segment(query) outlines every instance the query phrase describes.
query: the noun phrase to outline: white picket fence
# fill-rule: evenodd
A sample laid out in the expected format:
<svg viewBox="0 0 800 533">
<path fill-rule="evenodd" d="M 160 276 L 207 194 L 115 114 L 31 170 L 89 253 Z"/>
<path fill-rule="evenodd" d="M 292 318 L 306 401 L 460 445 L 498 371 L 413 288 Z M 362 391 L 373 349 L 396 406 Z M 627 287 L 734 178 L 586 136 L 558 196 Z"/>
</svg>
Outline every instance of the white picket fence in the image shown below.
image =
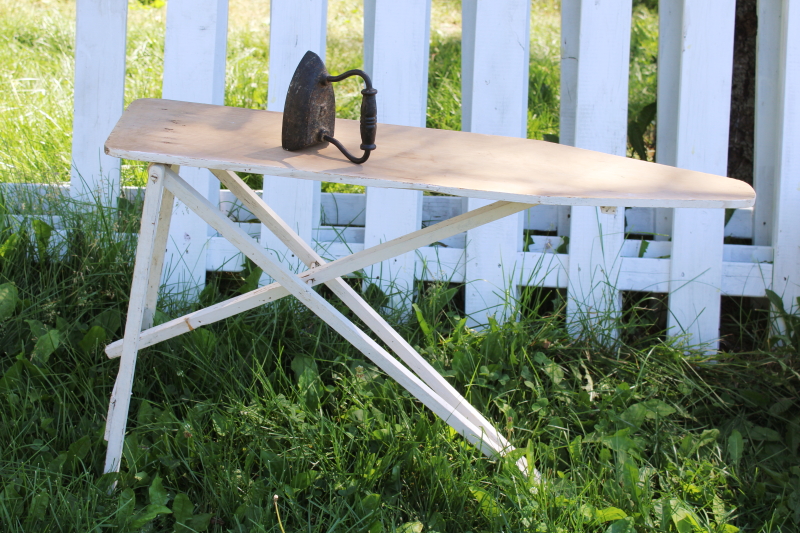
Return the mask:
<svg viewBox="0 0 800 533">
<path fill-rule="evenodd" d="M 756 113 L 755 187 L 759 196 L 755 208 L 738 210 L 726 226 L 723 210 L 561 208 L 544 205 L 385 263 L 367 273 L 376 283 L 409 289 L 414 279 L 466 281 L 466 310 L 477 325 L 490 314 L 505 317 L 503 305 L 520 285 L 567 288 L 570 323 L 594 326 L 621 312 L 621 290 L 669 293 L 669 332 L 717 348 L 721 295 L 762 297 L 768 287 L 792 303 L 800 294 L 800 16 L 799 0 L 759 0 Z M 660 22 L 657 153 L 661 163 L 722 175 L 726 174 L 733 45 L 735 0 L 660 0 Z M 632 0 L 562 0 L 561 143 L 625 156 Z M 365 195 L 321 194 L 319 182 L 264 176 L 264 197 L 307 241 L 313 241 L 324 256 L 334 259 L 485 204 L 485 200 L 423 196 L 421 192 L 369 188 Z M 530 0 L 463 0 L 462 69 L 463 130 L 518 137 L 526 133 L 529 50 Z M 103 142 L 122 112 L 127 0 L 77 0 L 77 27 L 72 191 L 74 196 L 119 189 L 119 161 L 103 155 Z M 414 126 L 425 125 L 431 0 L 365 0 L 364 65 L 379 91 L 379 122 Z M 168 0 L 163 98 L 223 104 L 228 0 Z M 268 110 L 281 111 L 293 70 L 307 49 L 325 57 L 327 0 L 271 0 Z M 207 271 L 240 269 L 235 249 L 185 209 L 176 209 L 170 229 L 171 281 L 202 285 Z M 183 168 L 180 175 L 239 220 L 248 220 L 206 170 Z M 286 249 L 260 225 L 244 222 L 249 232 L 280 256 Z M 625 240 L 625 233 L 660 233 L 642 256 L 639 241 Z M 558 236 L 535 237 L 532 245 L 523 250 L 523 229 L 554 231 Z M 753 245 L 724 245 L 723 235 L 752 239 Z M 556 253 L 564 236 L 570 236 L 568 254 Z"/>
</svg>

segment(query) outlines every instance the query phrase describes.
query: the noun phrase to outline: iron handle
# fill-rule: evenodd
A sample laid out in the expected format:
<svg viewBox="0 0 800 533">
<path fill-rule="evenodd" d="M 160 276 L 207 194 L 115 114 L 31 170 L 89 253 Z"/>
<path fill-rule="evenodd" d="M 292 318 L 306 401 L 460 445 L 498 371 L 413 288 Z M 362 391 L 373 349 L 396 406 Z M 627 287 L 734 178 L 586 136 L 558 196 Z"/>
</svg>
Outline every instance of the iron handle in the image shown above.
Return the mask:
<svg viewBox="0 0 800 533">
<path fill-rule="evenodd" d="M 360 130 L 362 142 L 360 149 L 364 150 L 364 154 L 359 158 L 354 156 L 337 140 L 324 131 L 321 136 L 322 140 L 330 142 L 336 146 L 350 161 L 356 164 L 361 164 L 367 161 L 372 150 L 377 149 L 375 144 L 377 127 L 377 107 L 376 98 L 377 90 L 373 88 L 370 77 L 363 70 L 353 69 L 336 76 L 328 76 L 325 81 L 329 83 L 341 81 L 355 75 L 359 76 L 364 80 L 366 88 L 361 91 L 362 97 L 360 124 Z"/>
</svg>

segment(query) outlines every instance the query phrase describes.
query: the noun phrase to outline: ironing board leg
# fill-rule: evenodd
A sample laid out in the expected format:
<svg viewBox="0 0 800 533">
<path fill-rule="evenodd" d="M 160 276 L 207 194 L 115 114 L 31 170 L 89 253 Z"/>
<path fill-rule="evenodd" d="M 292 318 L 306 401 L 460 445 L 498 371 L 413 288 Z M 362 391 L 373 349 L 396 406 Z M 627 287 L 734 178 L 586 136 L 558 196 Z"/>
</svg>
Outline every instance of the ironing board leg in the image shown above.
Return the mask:
<svg viewBox="0 0 800 533">
<path fill-rule="evenodd" d="M 514 448 L 490 422 L 484 417 L 422 357 L 368 304 L 342 278 L 338 277 L 325 283 L 340 300 L 346 305 L 396 354 L 437 394 L 469 420 L 484 431 L 487 438 L 494 441 L 498 448 L 510 453 Z M 322 258 L 251 189 L 235 174 L 228 171 L 212 170 L 215 176 L 275 235 L 310 268 L 321 265 L 325 262 Z"/>
<path fill-rule="evenodd" d="M 162 193 L 162 197 L 155 237 L 154 250 L 149 275 L 142 327 L 142 331 L 152 327 L 154 315 L 156 308 L 164 262 L 174 201 L 174 195 L 165 188 Z M 178 173 L 180 167 L 172 164 L 171 170 Z"/>
<path fill-rule="evenodd" d="M 485 437 L 485 432 L 467 419 L 359 329 L 298 277 L 281 264 L 275 262 L 255 241 L 176 174 L 167 170 L 165 185 L 178 198 L 280 284 L 355 347 L 374 362 L 399 384 L 488 456 L 500 455 L 506 452 L 495 443 Z"/>
<path fill-rule="evenodd" d="M 159 164 L 151 164 L 148 170 L 148 177 L 135 261 L 129 304 L 119 371 L 109 406 L 109 415 L 106 422 L 106 432 L 108 444 L 104 473 L 119 472 L 120 465 L 139 341 L 145 311 L 148 286 L 159 222 L 164 185 L 166 166 Z"/>
</svg>

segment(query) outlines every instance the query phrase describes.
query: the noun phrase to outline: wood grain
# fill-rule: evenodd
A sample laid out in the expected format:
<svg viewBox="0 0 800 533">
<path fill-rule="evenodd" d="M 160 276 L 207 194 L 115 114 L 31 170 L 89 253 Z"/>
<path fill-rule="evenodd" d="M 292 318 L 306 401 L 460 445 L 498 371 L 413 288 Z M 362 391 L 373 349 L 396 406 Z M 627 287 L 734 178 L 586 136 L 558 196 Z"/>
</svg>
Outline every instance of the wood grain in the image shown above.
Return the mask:
<svg viewBox="0 0 800 533">
<path fill-rule="evenodd" d="M 108 155 L 136 160 L 259 173 L 372 186 L 419 189 L 480 198 L 555 205 L 734 208 L 753 206 L 755 194 L 750 186 L 740 181 L 541 141 L 402 126 L 379 124 L 379 147 L 366 165 L 352 165 L 334 147 L 320 145 L 296 152 L 285 152 L 280 145 L 282 113 L 153 99 L 140 99 L 130 105 L 107 140 L 105 150 Z M 335 136 L 348 146 L 358 145 L 360 140 L 357 121 L 337 120 Z"/>
</svg>

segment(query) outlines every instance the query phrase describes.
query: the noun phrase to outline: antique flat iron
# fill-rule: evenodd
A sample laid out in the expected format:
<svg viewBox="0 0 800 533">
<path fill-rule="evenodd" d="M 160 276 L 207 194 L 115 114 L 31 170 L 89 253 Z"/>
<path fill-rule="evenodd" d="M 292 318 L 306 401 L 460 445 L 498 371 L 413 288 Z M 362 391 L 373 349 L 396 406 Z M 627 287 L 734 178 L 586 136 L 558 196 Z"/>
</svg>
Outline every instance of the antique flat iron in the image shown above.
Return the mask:
<svg viewBox="0 0 800 533">
<path fill-rule="evenodd" d="M 285 103 L 282 130 L 282 148 L 293 151 L 325 142 L 333 143 L 351 162 L 358 164 L 366 162 L 372 150 L 376 150 L 377 109 L 376 98 L 377 90 L 373 88 L 370 77 L 364 71 L 356 69 L 347 71 L 337 76 L 329 75 L 321 58 L 312 51 L 308 51 L 298 65 L 291 81 Z M 360 147 L 365 153 L 360 157 L 355 157 L 334 137 L 335 115 L 335 97 L 332 83 L 340 81 L 355 75 L 360 76 L 365 81 L 366 88 L 360 92 L 363 96 L 361 108 L 360 127 L 362 143 Z"/>
</svg>

